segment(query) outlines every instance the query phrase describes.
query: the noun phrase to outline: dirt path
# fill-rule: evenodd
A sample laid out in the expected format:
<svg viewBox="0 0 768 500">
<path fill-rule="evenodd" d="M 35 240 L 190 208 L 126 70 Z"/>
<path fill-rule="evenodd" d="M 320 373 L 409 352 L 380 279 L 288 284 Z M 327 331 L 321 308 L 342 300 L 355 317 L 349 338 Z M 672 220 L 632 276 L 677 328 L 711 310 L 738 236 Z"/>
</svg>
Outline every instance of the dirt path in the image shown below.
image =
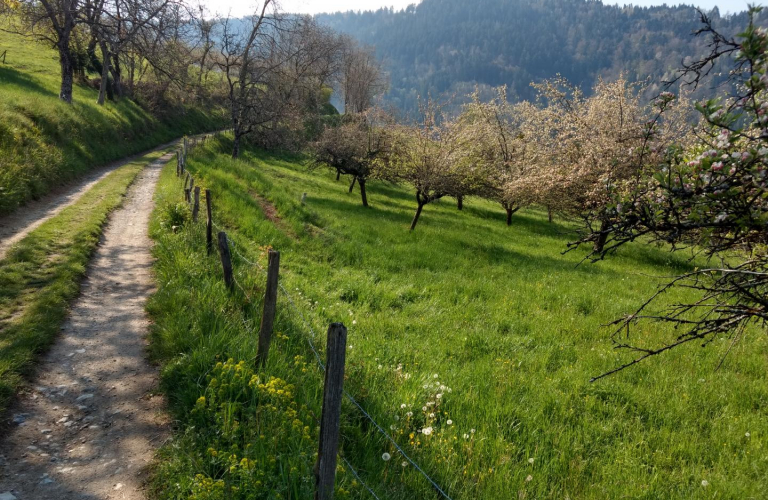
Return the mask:
<svg viewBox="0 0 768 500">
<path fill-rule="evenodd" d="M 0 218 L 0 259 L 4 258 L 7 251 L 11 246 L 43 223 L 74 203 L 88 190 L 114 170 L 151 152 L 164 149 L 178 142 L 173 141 L 150 150 L 125 158 L 94 170 L 70 184 L 54 190 L 38 200 L 29 202 L 14 212 Z"/>
<path fill-rule="evenodd" d="M 162 398 L 151 393 L 157 387 L 157 371 L 146 362 L 145 338 L 148 322 L 144 309 L 145 300 L 153 289 L 148 221 L 153 205 L 153 194 L 162 165 L 172 157 L 168 154 L 143 170 L 129 191 L 121 208 L 113 213 L 83 283 L 82 294 L 75 303 L 60 337 L 41 363 L 33 389 L 20 395 L 11 415 L 14 422 L 0 443 L 0 500 L 141 499 L 145 469 L 168 432 L 168 422 L 163 410 Z"/>
</svg>

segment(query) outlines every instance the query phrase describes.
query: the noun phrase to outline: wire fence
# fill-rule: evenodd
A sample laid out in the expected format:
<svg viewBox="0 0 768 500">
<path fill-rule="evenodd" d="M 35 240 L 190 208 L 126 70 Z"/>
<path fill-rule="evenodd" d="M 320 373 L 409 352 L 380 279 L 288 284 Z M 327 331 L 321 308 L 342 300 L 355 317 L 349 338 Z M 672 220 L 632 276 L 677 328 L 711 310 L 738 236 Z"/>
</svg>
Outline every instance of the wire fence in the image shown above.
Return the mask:
<svg viewBox="0 0 768 500">
<path fill-rule="evenodd" d="M 374 426 L 385 439 L 389 441 L 408 463 L 423 476 L 442 497 L 448 500 L 453 500 L 439 484 L 420 467 L 416 461 L 409 456 L 406 452 L 396 441 L 350 393 L 345 389 L 343 393 L 353 406 L 357 408 Z M 297 305 L 293 298 L 283 284 L 281 278 L 278 279 L 278 287 L 286 299 L 292 310 L 300 317 L 304 327 L 308 332 L 307 343 L 321 371 L 325 371 L 325 366 L 314 341 L 317 339 L 317 335 L 304 313 Z M 211 217 L 211 224 L 216 230 L 225 234 L 227 242 L 233 253 L 244 263 L 267 276 L 267 270 L 255 260 L 249 259 L 238 250 L 238 246 L 226 233 L 223 228 L 214 222 Z M 342 454 L 341 458 L 353 475 L 375 499 L 380 500 L 380 498 L 370 486 L 362 479 L 357 471 Z M 235 278 L 234 283 L 243 293 L 250 302 L 252 298 Z M 187 199 L 190 207 L 193 203 L 191 197 Z M 183 155 L 186 159 L 187 152 Z M 184 183 L 186 187 L 186 179 Z"/>
</svg>

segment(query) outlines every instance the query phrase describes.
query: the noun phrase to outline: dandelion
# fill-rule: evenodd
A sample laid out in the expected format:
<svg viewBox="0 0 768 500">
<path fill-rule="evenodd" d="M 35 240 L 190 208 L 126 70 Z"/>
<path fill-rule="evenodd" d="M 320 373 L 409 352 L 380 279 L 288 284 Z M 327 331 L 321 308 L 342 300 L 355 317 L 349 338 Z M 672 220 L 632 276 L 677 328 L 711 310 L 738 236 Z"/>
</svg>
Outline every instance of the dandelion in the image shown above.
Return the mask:
<svg viewBox="0 0 768 500">
<path fill-rule="evenodd" d="M 400 405 L 401 410 L 402 409 L 405 409 L 406 408 L 406 404 L 404 403 Z"/>
<path fill-rule="evenodd" d="M 528 475 L 525 480 L 527 482 L 533 481 L 531 480 L 533 479 L 532 475 Z"/>
<path fill-rule="evenodd" d="M 471 434 L 474 434 L 476 431 L 473 427 L 470 431 Z"/>
<path fill-rule="evenodd" d="M 378 366 L 379 371 L 380 370 L 382 369 L 382 365 L 380 363 Z"/>
<path fill-rule="evenodd" d="M 709 484 L 707 480 L 702 480 L 701 484 L 703 487 L 707 487 Z"/>
<path fill-rule="evenodd" d="M 425 383 L 423 386 L 424 389 L 427 389 L 428 387 L 427 383 L 426 385 Z"/>
<path fill-rule="evenodd" d="M 435 414 L 434 413 L 430 413 L 429 416 L 429 418 L 434 418 L 435 416 Z"/>
<path fill-rule="evenodd" d="M 746 432 L 745 435 L 745 437 L 749 438 L 751 436 L 750 432 Z"/>
<path fill-rule="evenodd" d="M 433 430 L 434 429 L 430 426 L 431 427 L 426 427 L 422 429 L 422 433 L 427 436 L 432 434 Z"/>
<path fill-rule="evenodd" d="M 396 425 L 392 424 L 391 426 L 390 424 L 390 429 L 394 431 L 395 430 L 397 429 Z"/>
<path fill-rule="evenodd" d="M 352 322 L 352 325 L 356 325 L 357 323 L 356 319 L 355 321 L 354 319 Z"/>
<path fill-rule="evenodd" d="M 409 417 L 409 418 L 413 416 L 413 412 L 410 411 L 406 413 L 406 416 Z"/>
<path fill-rule="evenodd" d="M 470 435 L 465 433 L 464 435 L 463 433 L 463 438 L 465 439 L 469 439 Z"/>
<path fill-rule="evenodd" d="M 422 411 L 426 412 L 427 411 L 427 407 L 425 406 L 423 406 L 422 409 Z"/>
<path fill-rule="evenodd" d="M 396 416 L 394 417 L 396 421 L 399 421 L 400 417 L 398 415 L 394 415 Z"/>
<path fill-rule="evenodd" d="M 388 453 L 386 452 L 382 454 L 382 459 L 385 461 L 389 461 L 391 459 L 391 455 Z"/>
<path fill-rule="evenodd" d="M 439 393 L 436 396 L 437 399 L 441 399 L 443 395 Z"/>
<path fill-rule="evenodd" d="M 449 386 L 447 389 L 448 394 L 449 393 L 453 392 L 452 391 L 452 390 Z"/>
<path fill-rule="evenodd" d="M 433 378 L 437 379 L 438 378 L 438 374 L 434 374 L 433 377 Z"/>
<path fill-rule="evenodd" d="M 407 465 L 408 465 L 406 461 L 404 461 L 401 463 L 402 467 L 407 467 Z"/>
<path fill-rule="evenodd" d="M 533 464 L 535 460 L 534 458 L 529 458 L 528 461 L 529 464 Z"/>
<path fill-rule="evenodd" d="M 453 424 L 453 421 L 450 419 L 448 419 L 446 423 L 448 424 L 446 425 L 450 425 L 449 426 Z"/>
</svg>

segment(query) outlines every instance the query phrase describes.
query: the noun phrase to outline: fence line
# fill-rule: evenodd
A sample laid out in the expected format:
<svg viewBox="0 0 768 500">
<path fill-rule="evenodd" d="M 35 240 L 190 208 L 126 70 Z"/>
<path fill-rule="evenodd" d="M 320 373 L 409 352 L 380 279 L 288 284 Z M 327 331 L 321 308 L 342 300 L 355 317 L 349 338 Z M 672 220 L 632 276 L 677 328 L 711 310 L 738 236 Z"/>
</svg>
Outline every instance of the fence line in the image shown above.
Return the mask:
<svg viewBox="0 0 768 500">
<path fill-rule="evenodd" d="M 418 472 L 427 479 L 432 486 L 447 500 L 452 500 L 450 496 L 411 458 L 395 440 L 361 405 L 345 388 L 343 394 L 377 429 Z M 278 284 L 279 290 L 283 293 L 292 309 L 300 316 L 305 328 L 309 331 L 310 335 L 307 339 L 308 344 L 316 359 L 317 363 L 321 370 L 325 372 L 325 367 L 320 354 L 315 346 L 313 341 L 317 336 L 310 323 L 302 311 L 296 304 L 291 295 L 279 279 Z M 233 252 L 238 258 L 252 267 L 257 269 L 266 276 L 267 272 L 258 262 L 250 260 L 239 251 L 235 242 L 225 233 L 225 237 Z M 376 500 L 380 500 L 376 494 L 362 479 L 346 458 L 342 454 L 341 458 L 353 474 Z M 234 279 L 235 284 L 244 294 L 249 301 L 252 301 L 249 295 L 236 279 Z M 187 146 L 185 142 L 182 162 L 186 164 Z M 215 223 L 211 217 L 211 225 L 219 231 L 224 232 L 222 228 Z M 193 201 L 189 198 L 188 203 L 191 207 Z"/>
</svg>

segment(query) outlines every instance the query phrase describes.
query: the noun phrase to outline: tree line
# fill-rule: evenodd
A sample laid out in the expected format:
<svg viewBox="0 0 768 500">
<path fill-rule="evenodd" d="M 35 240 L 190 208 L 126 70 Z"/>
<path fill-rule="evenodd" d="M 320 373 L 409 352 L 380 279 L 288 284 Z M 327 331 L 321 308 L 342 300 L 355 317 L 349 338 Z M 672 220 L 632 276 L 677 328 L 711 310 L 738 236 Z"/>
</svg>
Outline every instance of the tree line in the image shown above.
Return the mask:
<svg viewBox="0 0 768 500">
<path fill-rule="evenodd" d="M 373 11 L 351 12 L 318 15 L 317 19 L 324 24 L 374 46 L 392 74 L 392 88 L 386 99 L 398 108 L 414 112 L 418 109 L 418 96 L 448 94 L 466 95 L 477 85 L 490 96 L 494 86 L 506 85 L 510 100 L 533 100 L 537 92 L 528 84 L 561 75 L 585 89 L 590 89 L 600 76 L 613 79 L 623 74 L 631 81 L 653 79 L 647 90 L 647 98 L 661 91 L 658 82 L 671 78 L 682 61 L 693 59 L 705 51 L 703 41 L 690 35 L 697 28 L 698 16 L 695 8 L 689 5 L 625 6 L 590 0 L 424 0 L 403 10 L 384 8 Z M 721 16 L 716 8 L 708 15 L 723 33 L 732 37 L 747 23 L 747 12 Z M 714 77 L 714 85 L 724 82 L 726 72 Z M 765 25 L 766 19 L 763 13 L 755 20 Z M 704 97 L 709 89 L 701 89 L 698 95 Z"/>
</svg>

